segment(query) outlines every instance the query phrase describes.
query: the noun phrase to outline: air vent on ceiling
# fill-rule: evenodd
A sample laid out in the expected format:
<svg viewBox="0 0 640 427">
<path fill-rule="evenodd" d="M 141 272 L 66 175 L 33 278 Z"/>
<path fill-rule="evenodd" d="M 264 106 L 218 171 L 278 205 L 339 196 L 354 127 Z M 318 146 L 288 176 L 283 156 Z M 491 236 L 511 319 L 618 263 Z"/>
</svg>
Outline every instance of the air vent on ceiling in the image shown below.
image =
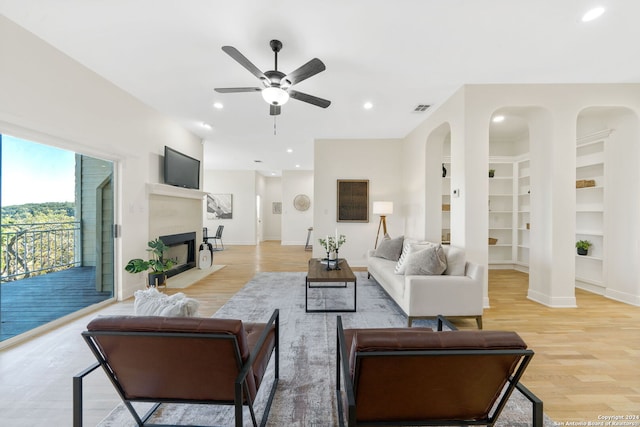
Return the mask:
<svg viewBox="0 0 640 427">
<path fill-rule="evenodd" d="M 419 104 L 414 108 L 413 112 L 418 113 L 420 113 L 425 111 L 431 106 L 428 104 Z"/>
</svg>

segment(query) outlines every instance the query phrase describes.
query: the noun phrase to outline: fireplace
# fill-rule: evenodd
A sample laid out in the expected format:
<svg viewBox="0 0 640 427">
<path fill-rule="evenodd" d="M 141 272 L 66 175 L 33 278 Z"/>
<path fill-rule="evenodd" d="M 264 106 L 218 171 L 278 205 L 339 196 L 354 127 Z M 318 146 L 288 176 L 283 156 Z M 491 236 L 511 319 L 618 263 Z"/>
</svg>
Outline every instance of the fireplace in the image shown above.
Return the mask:
<svg viewBox="0 0 640 427">
<path fill-rule="evenodd" d="M 196 267 L 196 247 L 195 249 L 196 232 L 189 232 L 187 233 L 175 234 L 171 235 L 161 236 L 159 238 L 163 243 L 169 247 L 168 251 L 164 255 L 164 259 L 172 259 L 176 264 L 172 269 L 166 272 L 167 277 L 171 277 L 190 269 Z"/>
</svg>

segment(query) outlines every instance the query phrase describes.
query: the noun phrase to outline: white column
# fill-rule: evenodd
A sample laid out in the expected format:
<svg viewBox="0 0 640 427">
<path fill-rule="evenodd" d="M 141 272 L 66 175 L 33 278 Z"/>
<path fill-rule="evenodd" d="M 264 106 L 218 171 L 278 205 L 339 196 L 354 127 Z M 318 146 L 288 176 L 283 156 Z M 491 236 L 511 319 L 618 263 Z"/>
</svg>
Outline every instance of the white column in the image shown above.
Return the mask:
<svg viewBox="0 0 640 427">
<path fill-rule="evenodd" d="M 531 181 L 531 211 L 530 256 L 529 264 L 530 284 L 527 298 L 552 307 L 575 307 L 575 225 L 575 207 L 576 119 L 574 114 L 563 111 L 555 111 L 551 113 L 541 111 L 532 115 L 530 125 Z"/>
</svg>

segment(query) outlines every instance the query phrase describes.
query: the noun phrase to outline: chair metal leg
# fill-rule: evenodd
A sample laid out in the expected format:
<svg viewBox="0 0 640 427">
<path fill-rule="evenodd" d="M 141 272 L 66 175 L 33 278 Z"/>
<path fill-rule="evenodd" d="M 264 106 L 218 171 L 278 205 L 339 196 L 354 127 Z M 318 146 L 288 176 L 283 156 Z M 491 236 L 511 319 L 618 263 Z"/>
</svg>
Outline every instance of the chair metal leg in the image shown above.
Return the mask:
<svg viewBox="0 0 640 427">
<path fill-rule="evenodd" d="M 83 386 L 82 381 L 85 376 L 97 369 L 100 365 L 99 363 L 95 363 L 88 368 L 73 377 L 73 427 L 82 427 L 83 423 Z"/>
</svg>

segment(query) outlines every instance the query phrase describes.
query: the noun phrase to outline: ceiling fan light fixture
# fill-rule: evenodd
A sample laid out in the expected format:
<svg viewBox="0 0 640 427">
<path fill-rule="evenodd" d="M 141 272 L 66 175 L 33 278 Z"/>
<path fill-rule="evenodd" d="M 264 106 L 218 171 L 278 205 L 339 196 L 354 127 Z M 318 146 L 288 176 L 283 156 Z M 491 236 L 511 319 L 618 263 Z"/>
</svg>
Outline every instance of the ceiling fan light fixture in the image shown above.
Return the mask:
<svg viewBox="0 0 640 427">
<path fill-rule="evenodd" d="M 264 100 L 268 103 L 275 106 L 279 106 L 283 105 L 288 101 L 290 97 L 288 92 L 279 87 L 272 86 L 264 89 L 261 92 Z"/>
</svg>

